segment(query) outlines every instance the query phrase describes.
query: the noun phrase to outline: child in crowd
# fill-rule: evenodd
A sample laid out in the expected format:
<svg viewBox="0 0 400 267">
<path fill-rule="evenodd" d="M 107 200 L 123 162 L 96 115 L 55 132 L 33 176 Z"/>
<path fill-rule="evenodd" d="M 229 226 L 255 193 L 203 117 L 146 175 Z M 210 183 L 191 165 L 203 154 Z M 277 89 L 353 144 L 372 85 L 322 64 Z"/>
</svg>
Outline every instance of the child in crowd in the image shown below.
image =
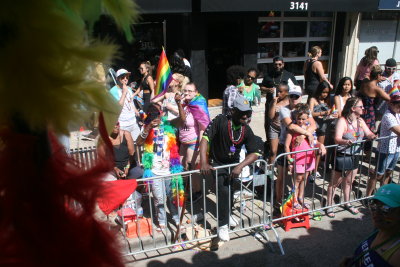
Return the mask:
<svg viewBox="0 0 400 267">
<path fill-rule="evenodd" d="M 353 86 L 353 82 L 351 78 L 349 77 L 343 77 L 339 82 L 335 92 L 334 103 L 334 105 L 337 111 L 339 117 L 341 116 L 343 108 L 347 100 L 348 99 L 353 96 L 352 94 Z"/>
<path fill-rule="evenodd" d="M 332 114 L 332 108 L 330 102 L 329 94 L 330 90 L 330 85 L 326 81 L 322 81 L 318 86 L 316 91 L 314 95 L 311 99 L 309 103 L 310 103 L 310 110 L 312 111 L 312 115 L 317 124 L 317 128 L 316 132 L 317 136 L 318 143 L 325 144 L 325 136 L 330 125 L 333 119 L 337 118 L 337 114 Z M 319 162 L 320 160 L 320 156 L 317 156 L 316 161 L 316 172 L 315 174 L 316 178 L 322 177 L 318 171 Z"/>
<path fill-rule="evenodd" d="M 304 202 L 304 194 L 305 182 L 307 178 L 309 173 L 315 169 L 315 155 L 314 151 L 307 151 L 305 152 L 301 152 L 289 155 L 287 157 L 289 164 L 293 164 L 293 172 L 295 177 L 294 182 L 294 191 L 295 201 L 293 207 L 296 209 L 302 209 L 302 207 L 309 209 L 310 205 Z M 295 146 L 295 142 L 299 134 L 292 134 L 288 132 L 286 137 L 285 144 L 285 153 L 293 152 L 311 149 L 316 146 L 320 148 L 321 153 L 324 155 L 326 151 L 324 145 L 315 140 L 314 139 L 314 144 L 310 144 L 308 139 L 306 138 L 301 142 L 299 146 Z M 308 105 L 300 103 L 296 105 L 295 117 L 296 119 L 296 124 L 306 130 L 310 124 L 308 123 L 310 111 Z"/>
<path fill-rule="evenodd" d="M 278 149 L 279 138 L 281 131 L 281 123 L 279 119 L 279 113 L 281 108 L 289 105 L 289 97 L 288 93 L 289 89 L 287 82 L 281 82 L 278 87 L 276 91 L 277 96 L 270 102 L 270 106 L 268 114 L 270 121 L 268 136 L 270 140 L 270 158 L 269 156 L 270 163 L 273 163 L 277 155 Z"/>
</svg>

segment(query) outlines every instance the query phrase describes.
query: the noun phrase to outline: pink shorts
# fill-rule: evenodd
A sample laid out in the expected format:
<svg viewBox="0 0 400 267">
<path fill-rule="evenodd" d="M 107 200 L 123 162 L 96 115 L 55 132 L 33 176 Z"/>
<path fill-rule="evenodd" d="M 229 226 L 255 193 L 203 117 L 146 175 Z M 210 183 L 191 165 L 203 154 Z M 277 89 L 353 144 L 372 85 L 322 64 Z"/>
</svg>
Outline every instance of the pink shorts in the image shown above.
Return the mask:
<svg viewBox="0 0 400 267">
<path fill-rule="evenodd" d="M 298 173 L 301 174 L 307 172 L 305 171 L 309 172 L 313 171 L 315 168 L 315 161 L 314 159 L 311 163 L 301 164 L 296 164 L 294 167 L 294 173 Z"/>
</svg>

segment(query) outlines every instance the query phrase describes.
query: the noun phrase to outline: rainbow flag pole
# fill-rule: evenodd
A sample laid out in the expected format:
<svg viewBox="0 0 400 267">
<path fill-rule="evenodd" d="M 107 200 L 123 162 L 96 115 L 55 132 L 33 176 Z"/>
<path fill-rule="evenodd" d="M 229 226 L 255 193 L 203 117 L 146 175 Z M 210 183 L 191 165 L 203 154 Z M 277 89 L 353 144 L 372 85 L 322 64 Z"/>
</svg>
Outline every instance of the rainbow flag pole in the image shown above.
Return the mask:
<svg viewBox="0 0 400 267">
<path fill-rule="evenodd" d="M 156 76 L 155 98 L 164 94 L 165 94 L 171 81 L 172 81 L 172 72 L 163 46 L 162 51 L 158 64 Z"/>
</svg>

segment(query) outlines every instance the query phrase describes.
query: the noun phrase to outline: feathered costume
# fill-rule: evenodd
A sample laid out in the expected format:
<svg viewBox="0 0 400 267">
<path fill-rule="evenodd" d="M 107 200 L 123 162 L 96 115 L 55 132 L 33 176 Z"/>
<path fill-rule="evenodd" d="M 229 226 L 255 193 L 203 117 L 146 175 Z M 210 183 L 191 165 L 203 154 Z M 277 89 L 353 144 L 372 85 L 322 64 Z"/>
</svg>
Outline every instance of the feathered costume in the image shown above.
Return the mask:
<svg viewBox="0 0 400 267">
<path fill-rule="evenodd" d="M 124 266 L 115 239 L 107 229 L 93 217 L 96 199 L 102 189 L 101 176 L 112 169 L 114 160 L 101 157 L 92 169 L 83 172 L 66 154 L 53 133 L 68 133 L 68 126 L 75 123 L 79 125 L 84 111 L 103 111 L 104 115 L 117 117 L 120 109 L 108 94 L 103 85 L 94 79 L 95 62 L 109 63 L 116 50 L 115 46 L 92 40 L 87 33 L 104 10 L 111 15 L 126 34 L 127 38 L 131 40 L 130 26 L 134 21 L 136 14 L 133 0 L 22 0 L 18 1 L 4 0 L 0 12 L 0 214 L 0 266 Z M 103 122 L 100 126 L 101 136 L 108 136 Z"/>
<path fill-rule="evenodd" d="M 162 117 L 162 122 L 159 127 L 162 128 L 166 138 L 167 146 L 166 150 L 169 154 L 170 172 L 171 174 L 183 172 L 183 167 L 180 162 L 180 157 L 178 149 L 176 134 L 175 133 L 176 129 L 167 119 L 167 117 Z M 145 141 L 144 148 L 144 152 L 142 157 L 142 161 L 144 170 L 143 178 L 155 177 L 152 171 L 154 155 L 154 144 L 155 138 L 154 133 L 154 129 L 151 129 Z M 181 175 L 177 175 L 172 177 L 170 185 L 172 193 L 172 202 L 177 206 L 183 206 L 184 198 L 184 188 L 183 179 Z M 180 199 L 178 204 L 177 199 Z"/>
</svg>

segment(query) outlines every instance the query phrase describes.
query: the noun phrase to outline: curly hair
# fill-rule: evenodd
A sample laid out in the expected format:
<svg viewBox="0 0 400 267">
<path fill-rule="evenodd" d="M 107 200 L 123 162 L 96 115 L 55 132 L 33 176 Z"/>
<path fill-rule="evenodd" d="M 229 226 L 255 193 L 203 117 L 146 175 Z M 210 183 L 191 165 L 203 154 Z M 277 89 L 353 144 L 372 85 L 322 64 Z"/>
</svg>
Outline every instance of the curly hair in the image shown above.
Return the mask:
<svg viewBox="0 0 400 267">
<path fill-rule="evenodd" d="M 296 117 L 300 116 L 304 114 L 310 115 L 310 112 L 309 105 L 304 103 L 298 103 L 300 104 L 296 104 L 294 111 Z"/>
<path fill-rule="evenodd" d="M 233 65 L 229 67 L 226 72 L 227 78 L 227 83 L 231 85 L 237 85 L 237 79 L 243 79 L 245 76 L 246 72 L 244 67 L 239 65 Z"/>
</svg>

